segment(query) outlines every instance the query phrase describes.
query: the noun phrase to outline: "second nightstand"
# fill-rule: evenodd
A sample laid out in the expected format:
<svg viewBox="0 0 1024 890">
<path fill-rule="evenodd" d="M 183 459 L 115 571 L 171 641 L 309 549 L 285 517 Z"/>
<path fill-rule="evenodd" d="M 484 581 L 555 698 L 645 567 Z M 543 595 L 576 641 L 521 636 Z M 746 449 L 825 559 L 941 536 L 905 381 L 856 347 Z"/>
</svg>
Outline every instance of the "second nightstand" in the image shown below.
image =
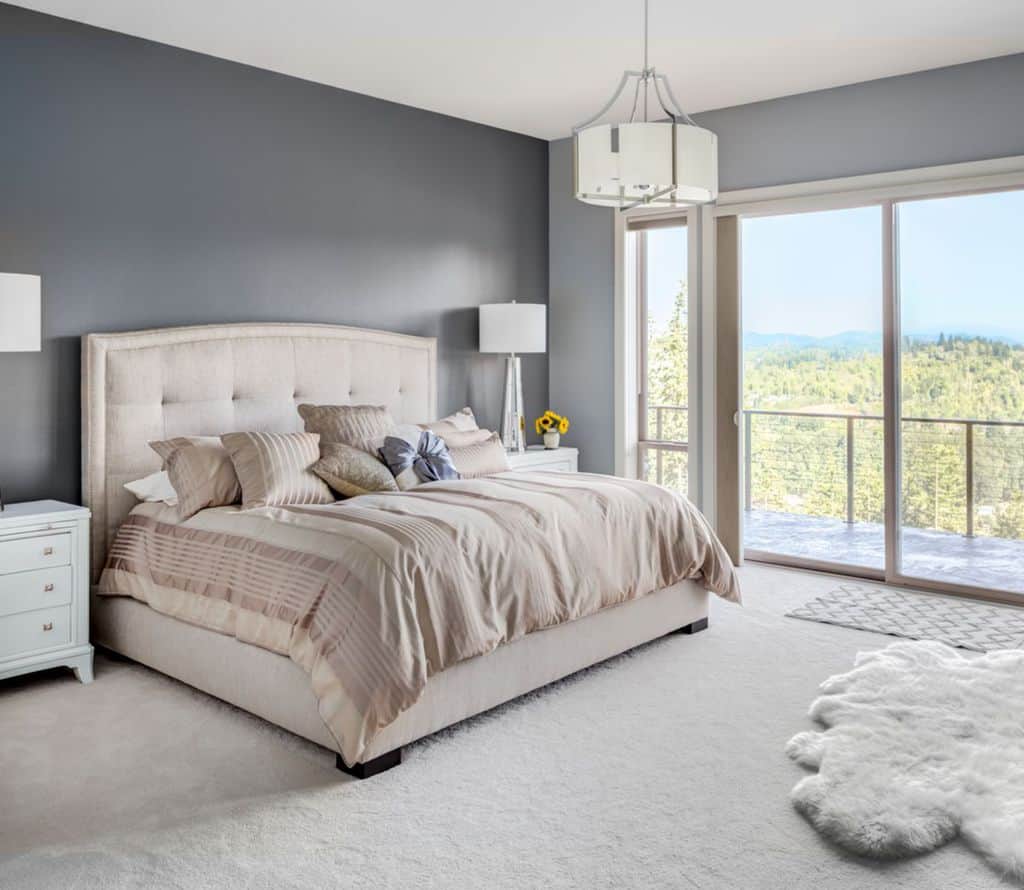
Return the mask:
<svg viewBox="0 0 1024 890">
<path fill-rule="evenodd" d="M 578 471 L 578 449 L 570 447 L 561 447 L 557 449 L 546 449 L 541 446 L 531 446 L 524 452 L 511 452 L 507 455 L 510 468 L 514 470 L 535 470 L 565 472 L 574 473 Z"/>
</svg>

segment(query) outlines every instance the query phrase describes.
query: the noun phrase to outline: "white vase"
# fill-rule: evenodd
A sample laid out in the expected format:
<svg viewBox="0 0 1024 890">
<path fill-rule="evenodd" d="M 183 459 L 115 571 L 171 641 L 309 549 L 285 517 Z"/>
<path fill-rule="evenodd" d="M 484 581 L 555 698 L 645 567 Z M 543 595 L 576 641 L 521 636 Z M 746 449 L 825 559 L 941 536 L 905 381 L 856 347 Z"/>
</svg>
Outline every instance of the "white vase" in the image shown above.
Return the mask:
<svg viewBox="0 0 1024 890">
<path fill-rule="evenodd" d="M 545 449 L 554 450 L 559 448 L 560 434 L 558 431 L 548 431 L 543 434 L 543 441 Z"/>
</svg>

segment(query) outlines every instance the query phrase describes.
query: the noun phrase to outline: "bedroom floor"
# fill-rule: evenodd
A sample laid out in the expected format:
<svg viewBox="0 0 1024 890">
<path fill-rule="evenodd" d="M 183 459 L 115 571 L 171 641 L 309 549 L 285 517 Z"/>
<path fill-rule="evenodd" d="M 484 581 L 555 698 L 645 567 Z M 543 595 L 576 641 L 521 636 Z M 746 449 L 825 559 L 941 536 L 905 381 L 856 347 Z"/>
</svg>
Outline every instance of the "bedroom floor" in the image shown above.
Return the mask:
<svg viewBox="0 0 1024 890">
<path fill-rule="evenodd" d="M 805 714 L 821 679 L 849 668 L 856 651 L 884 646 L 893 638 L 784 618 L 785 610 L 835 586 L 832 577 L 755 565 L 741 569 L 746 603 L 742 609 L 714 600 L 711 630 L 692 637 L 669 637 L 409 748 L 402 767 L 361 783 L 334 770 L 332 754 L 140 666 L 99 657 L 94 685 L 82 688 L 65 672 L 0 682 L 0 887 L 25 888 L 579 887 L 786 888 L 991 888 L 1005 884 L 979 857 L 958 842 L 920 858 L 887 865 L 856 859 L 826 844 L 791 808 L 786 794 L 804 773 L 782 753 L 789 736 L 811 726 Z"/>
</svg>

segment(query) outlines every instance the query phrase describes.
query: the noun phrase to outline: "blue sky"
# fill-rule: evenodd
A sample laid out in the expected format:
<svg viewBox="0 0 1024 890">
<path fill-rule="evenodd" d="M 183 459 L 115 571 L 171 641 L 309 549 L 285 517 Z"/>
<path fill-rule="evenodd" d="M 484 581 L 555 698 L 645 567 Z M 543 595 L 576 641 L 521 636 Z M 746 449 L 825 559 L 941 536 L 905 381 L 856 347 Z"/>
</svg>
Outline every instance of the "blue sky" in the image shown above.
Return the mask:
<svg viewBox="0 0 1024 890">
<path fill-rule="evenodd" d="M 686 278 L 688 249 L 686 227 L 666 229 L 651 229 L 647 235 L 648 267 L 648 317 L 659 327 L 663 326 L 670 316 L 680 284 Z"/>
<path fill-rule="evenodd" d="M 1024 340 L 1024 191 L 904 202 L 898 206 L 902 327 L 906 334 L 973 333 Z M 746 332 L 803 334 L 821 337 L 853 330 L 882 332 L 881 208 L 865 208 L 745 219 L 742 224 L 744 325 Z M 687 250 L 685 228 L 653 230 L 648 233 L 650 316 L 659 324 L 668 317 L 678 287 L 686 272 Z"/>
<path fill-rule="evenodd" d="M 905 333 L 936 334 L 940 332 L 976 333 L 1024 339 L 1024 191 L 905 202 L 898 209 L 902 328 Z M 749 332 L 803 334 L 825 336 L 851 330 L 881 331 L 881 209 L 871 207 L 827 212 L 744 219 L 742 224 L 744 327 Z"/>
</svg>

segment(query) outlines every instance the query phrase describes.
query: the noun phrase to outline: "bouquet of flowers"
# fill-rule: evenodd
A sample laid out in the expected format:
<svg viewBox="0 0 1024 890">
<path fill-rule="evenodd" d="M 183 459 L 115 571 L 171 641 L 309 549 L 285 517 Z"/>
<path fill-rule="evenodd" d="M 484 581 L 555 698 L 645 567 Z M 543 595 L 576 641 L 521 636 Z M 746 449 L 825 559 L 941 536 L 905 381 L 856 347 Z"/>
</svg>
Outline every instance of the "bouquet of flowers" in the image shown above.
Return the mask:
<svg viewBox="0 0 1024 890">
<path fill-rule="evenodd" d="M 551 432 L 556 432 L 560 434 L 566 434 L 570 427 L 569 417 L 560 415 L 551 410 L 547 410 L 544 414 L 535 419 L 535 430 L 538 435 Z"/>
</svg>

